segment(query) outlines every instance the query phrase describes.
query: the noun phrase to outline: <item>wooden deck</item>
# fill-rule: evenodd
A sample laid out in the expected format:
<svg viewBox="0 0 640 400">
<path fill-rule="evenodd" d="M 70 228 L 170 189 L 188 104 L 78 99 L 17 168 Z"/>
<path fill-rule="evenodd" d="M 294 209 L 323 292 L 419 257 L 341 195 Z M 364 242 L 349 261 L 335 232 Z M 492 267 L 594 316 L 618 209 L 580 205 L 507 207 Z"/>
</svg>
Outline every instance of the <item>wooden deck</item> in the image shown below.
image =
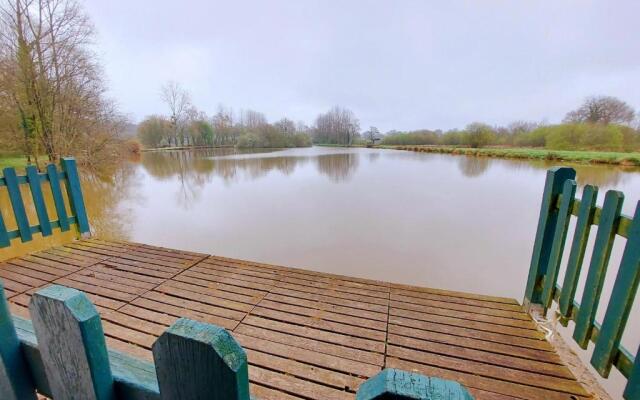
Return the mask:
<svg viewBox="0 0 640 400">
<path fill-rule="evenodd" d="M 85 291 L 101 313 L 108 346 L 151 361 L 150 348 L 156 337 L 181 316 L 222 326 L 230 331 L 248 353 L 252 393 L 261 399 L 354 399 L 357 388 L 366 379 L 388 366 L 458 381 L 468 387 L 476 399 L 585 399 L 591 396 L 572 376 L 532 320 L 515 300 L 394 284 L 237 260 L 138 244 L 90 239 L 0 263 L 0 272 L 13 313 L 29 319 L 27 306 L 34 291 L 53 282 Z"/>
</svg>

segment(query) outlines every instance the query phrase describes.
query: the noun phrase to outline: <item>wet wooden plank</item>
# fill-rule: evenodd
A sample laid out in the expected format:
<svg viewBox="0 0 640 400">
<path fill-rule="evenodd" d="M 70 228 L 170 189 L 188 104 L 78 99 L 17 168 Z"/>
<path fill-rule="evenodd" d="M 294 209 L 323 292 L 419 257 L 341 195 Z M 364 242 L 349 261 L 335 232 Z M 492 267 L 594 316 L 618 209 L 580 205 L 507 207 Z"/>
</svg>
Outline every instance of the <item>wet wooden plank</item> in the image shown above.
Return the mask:
<svg viewBox="0 0 640 400">
<path fill-rule="evenodd" d="M 151 345 L 166 329 L 182 316 L 229 329 L 247 352 L 252 394 L 262 399 L 354 399 L 358 386 L 385 367 L 397 367 L 447 379 L 460 380 L 479 400 L 532 399 L 587 399 L 588 395 L 574 378 L 523 308 L 513 299 L 394 284 L 169 249 L 141 244 L 92 239 L 73 242 L 44 252 L 10 260 L 0 265 L 0 279 L 9 280 L 16 290 L 7 290 L 11 312 L 29 319 L 28 306 L 33 291 L 54 282 L 84 290 L 100 312 L 108 346 L 146 360 L 152 360 Z"/>
</svg>

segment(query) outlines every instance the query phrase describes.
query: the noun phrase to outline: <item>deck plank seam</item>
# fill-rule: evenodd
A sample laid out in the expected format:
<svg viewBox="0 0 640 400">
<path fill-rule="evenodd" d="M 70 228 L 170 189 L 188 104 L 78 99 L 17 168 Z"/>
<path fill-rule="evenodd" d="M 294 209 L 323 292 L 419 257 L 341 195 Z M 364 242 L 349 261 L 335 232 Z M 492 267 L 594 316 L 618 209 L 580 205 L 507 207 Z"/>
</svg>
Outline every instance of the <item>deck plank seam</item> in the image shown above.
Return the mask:
<svg viewBox="0 0 640 400">
<path fill-rule="evenodd" d="M 128 302 L 114 310 L 118 311 L 122 308 L 138 299 L 142 297 L 148 293 L 153 291 L 162 285 L 176 277 L 178 275 L 196 265 L 208 257 L 206 255 L 199 260 L 195 261 L 194 264 L 181 270 L 179 270 L 168 278 L 160 278 L 164 280 L 153 287 L 141 293 Z"/>
<path fill-rule="evenodd" d="M 392 291 L 390 287 L 389 290 L 388 294 L 389 296 L 387 305 L 386 322 L 385 336 L 384 345 L 384 349 L 383 368 L 387 368 L 387 359 L 388 349 L 389 329 L 390 321 L 391 301 L 391 297 Z"/>
<path fill-rule="evenodd" d="M 94 266 L 104 260 L 99 260 L 95 262 L 84 267 L 77 267 L 80 268 L 76 271 L 72 271 L 65 274 L 57 277 L 51 280 L 45 280 L 46 282 L 37 288 L 42 288 L 51 284 L 60 279 L 68 278 L 69 276 L 85 270 L 86 269 Z M 24 294 L 36 288 L 30 288 L 20 292 L 12 291 L 16 293 L 12 297 L 22 294 Z M 22 257 L 15 257 L 13 258 L 2 262 L 7 263 L 13 265 L 17 265 L 10 262 L 15 259 L 19 259 Z M 60 263 L 76 267 L 75 265 L 58 261 Z"/>
</svg>

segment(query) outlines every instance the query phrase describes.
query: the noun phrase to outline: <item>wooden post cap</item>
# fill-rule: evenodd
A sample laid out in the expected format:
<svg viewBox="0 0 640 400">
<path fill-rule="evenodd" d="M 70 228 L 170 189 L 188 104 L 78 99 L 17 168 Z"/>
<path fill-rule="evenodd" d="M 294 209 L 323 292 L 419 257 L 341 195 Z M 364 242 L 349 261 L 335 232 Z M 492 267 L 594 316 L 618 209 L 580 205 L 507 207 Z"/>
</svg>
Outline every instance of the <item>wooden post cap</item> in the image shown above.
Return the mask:
<svg viewBox="0 0 640 400">
<path fill-rule="evenodd" d="M 192 400 L 205 398 L 215 400 L 249 400 L 249 387 L 247 357 L 245 351 L 226 330 L 220 327 L 182 318 L 177 321 L 160 336 L 153 345 L 153 352 L 161 399 L 171 399 Z"/>
<path fill-rule="evenodd" d="M 356 396 L 356 400 L 474 400 L 465 387 L 456 382 L 437 378 L 429 377 L 420 374 L 394 369 L 385 369 L 369 379 L 360 386 Z"/>
</svg>

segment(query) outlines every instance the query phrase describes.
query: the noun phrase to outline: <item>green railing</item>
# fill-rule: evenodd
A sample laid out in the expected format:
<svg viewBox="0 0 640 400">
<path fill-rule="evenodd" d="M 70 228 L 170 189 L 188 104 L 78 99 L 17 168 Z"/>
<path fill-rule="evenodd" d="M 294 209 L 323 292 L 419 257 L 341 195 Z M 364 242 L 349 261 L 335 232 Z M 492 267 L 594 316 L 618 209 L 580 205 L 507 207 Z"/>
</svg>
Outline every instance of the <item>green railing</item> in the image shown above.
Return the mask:
<svg viewBox="0 0 640 400">
<path fill-rule="evenodd" d="M 596 343 L 590 363 L 600 375 L 607 378 L 614 365 L 628 380 L 623 397 L 628 400 L 640 399 L 640 360 L 620 344 L 636 296 L 640 277 L 640 201 L 637 205 L 633 219 L 621 214 L 624 194 L 610 189 L 605 195 L 603 207 L 596 207 L 597 187 L 590 185 L 584 186 L 582 199 L 575 199 L 576 186 L 575 169 L 560 167 L 548 170 L 524 301 L 526 307 L 535 304 L 541 305 L 546 313 L 554 300 L 558 305 L 558 311 L 565 327 L 570 320 L 575 322 L 573 338 L 581 348 L 586 349 L 590 341 Z M 617 236 L 626 238 L 626 243 L 602 324 L 596 323 L 596 314 L 598 310 L 613 245 Z M 586 271 L 586 280 L 580 302 L 575 297 L 592 225 L 598 226 L 589 265 Z M 577 217 L 564 278 L 561 285 L 557 282 L 571 216 Z"/>
<path fill-rule="evenodd" d="M 79 179 L 76 162 L 73 158 L 63 158 L 60 163 L 62 171 L 58 171 L 54 164 L 48 165 L 45 173 L 39 173 L 34 165 L 26 167 L 26 175 L 18 176 L 14 168 L 4 168 L 3 175 L 0 179 L 0 188 L 6 187 L 17 228 L 8 232 L 4 217 L 0 212 L 0 248 L 9 247 L 12 240 L 19 238 L 23 242 L 32 241 L 34 233 L 40 233 L 45 237 L 53 234 L 53 229 L 59 229 L 64 232 L 69 230 L 71 225 L 76 225 L 80 234 L 88 234 L 90 230 Z M 31 226 L 19 185 L 28 185 L 37 217 L 38 223 Z M 53 213 L 47 208 L 42 186 L 47 183 L 49 184 L 57 219 L 51 220 Z M 68 213 L 62 189 L 61 182 L 63 182 L 71 215 Z"/>
</svg>

